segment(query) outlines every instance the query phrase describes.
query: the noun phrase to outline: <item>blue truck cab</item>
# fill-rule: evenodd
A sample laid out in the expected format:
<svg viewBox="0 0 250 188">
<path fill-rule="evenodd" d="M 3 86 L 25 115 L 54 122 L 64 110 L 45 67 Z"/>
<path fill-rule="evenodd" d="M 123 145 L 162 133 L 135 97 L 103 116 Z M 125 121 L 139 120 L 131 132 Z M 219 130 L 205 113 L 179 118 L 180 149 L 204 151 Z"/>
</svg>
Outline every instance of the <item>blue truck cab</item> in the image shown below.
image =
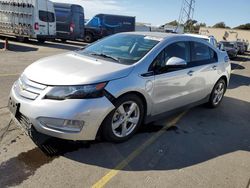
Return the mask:
<svg viewBox="0 0 250 188">
<path fill-rule="evenodd" d="M 86 23 L 85 28 L 85 38 L 84 36 L 85 41 L 89 43 L 109 35 L 116 34 L 114 33 L 126 32 L 135 31 L 135 17 L 118 15 L 102 14 L 98 14 Z"/>
</svg>

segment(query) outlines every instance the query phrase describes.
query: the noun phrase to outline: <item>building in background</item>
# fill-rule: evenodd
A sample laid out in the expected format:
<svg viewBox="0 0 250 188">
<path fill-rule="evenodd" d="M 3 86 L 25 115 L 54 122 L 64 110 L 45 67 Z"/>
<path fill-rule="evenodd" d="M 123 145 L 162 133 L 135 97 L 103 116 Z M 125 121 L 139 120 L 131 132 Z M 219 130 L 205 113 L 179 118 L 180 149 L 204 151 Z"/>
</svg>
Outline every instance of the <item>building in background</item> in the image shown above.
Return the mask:
<svg viewBox="0 0 250 188">
<path fill-rule="evenodd" d="M 201 27 L 199 31 L 199 34 L 204 35 L 211 36 L 211 35 L 215 37 L 217 41 L 240 41 L 245 42 L 249 44 L 250 42 L 250 31 L 248 30 L 230 29 L 219 28 L 215 28 Z M 249 50 L 249 45 L 248 48 Z"/>
<path fill-rule="evenodd" d="M 184 32 L 184 26 L 182 25 L 175 26 L 166 24 L 165 26 L 164 24 L 164 31 L 168 33 L 174 33 L 183 34 Z"/>
<path fill-rule="evenodd" d="M 151 31 L 151 24 L 149 23 L 144 23 L 136 22 L 135 31 L 146 31 L 147 32 Z"/>
</svg>

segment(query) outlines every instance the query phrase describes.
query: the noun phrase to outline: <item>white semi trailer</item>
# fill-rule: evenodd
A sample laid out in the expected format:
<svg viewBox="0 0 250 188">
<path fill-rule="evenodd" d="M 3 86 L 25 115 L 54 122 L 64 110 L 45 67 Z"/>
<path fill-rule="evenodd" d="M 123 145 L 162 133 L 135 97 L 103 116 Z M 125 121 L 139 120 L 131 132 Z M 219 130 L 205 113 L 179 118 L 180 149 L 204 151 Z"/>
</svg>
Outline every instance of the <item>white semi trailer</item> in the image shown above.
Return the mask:
<svg viewBox="0 0 250 188">
<path fill-rule="evenodd" d="M 0 35 L 5 36 L 14 36 L 21 41 L 31 38 L 36 39 L 40 42 L 45 42 L 43 41 L 54 39 L 56 35 L 56 26 L 55 13 L 54 6 L 52 2 L 48 0 L 0 0 Z"/>
</svg>

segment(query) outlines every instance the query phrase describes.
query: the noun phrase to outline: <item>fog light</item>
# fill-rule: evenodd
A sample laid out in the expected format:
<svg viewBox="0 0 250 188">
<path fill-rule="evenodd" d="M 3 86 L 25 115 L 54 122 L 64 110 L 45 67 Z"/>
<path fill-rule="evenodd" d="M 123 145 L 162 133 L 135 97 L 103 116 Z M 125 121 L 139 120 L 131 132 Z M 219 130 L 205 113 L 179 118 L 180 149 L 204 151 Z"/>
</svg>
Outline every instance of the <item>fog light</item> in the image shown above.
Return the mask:
<svg viewBox="0 0 250 188">
<path fill-rule="evenodd" d="M 49 128 L 62 131 L 75 132 L 80 132 L 82 129 L 84 125 L 84 121 L 76 120 L 69 120 L 54 118 L 44 117 L 40 117 L 36 119 L 40 122 L 40 123 Z"/>
</svg>

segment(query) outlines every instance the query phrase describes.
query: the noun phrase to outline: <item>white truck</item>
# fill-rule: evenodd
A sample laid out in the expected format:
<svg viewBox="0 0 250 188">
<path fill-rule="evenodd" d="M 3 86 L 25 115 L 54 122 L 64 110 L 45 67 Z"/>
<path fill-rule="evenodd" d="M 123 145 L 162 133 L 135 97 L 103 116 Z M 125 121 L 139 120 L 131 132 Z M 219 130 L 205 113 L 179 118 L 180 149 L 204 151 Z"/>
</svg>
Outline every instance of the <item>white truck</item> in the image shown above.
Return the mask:
<svg viewBox="0 0 250 188">
<path fill-rule="evenodd" d="M 48 0 L 0 0 L 0 36 L 15 36 L 18 40 L 23 41 L 30 38 L 35 39 L 42 43 L 48 40 L 55 39 L 56 33 L 56 23 L 54 6 L 52 2 Z"/>
</svg>

